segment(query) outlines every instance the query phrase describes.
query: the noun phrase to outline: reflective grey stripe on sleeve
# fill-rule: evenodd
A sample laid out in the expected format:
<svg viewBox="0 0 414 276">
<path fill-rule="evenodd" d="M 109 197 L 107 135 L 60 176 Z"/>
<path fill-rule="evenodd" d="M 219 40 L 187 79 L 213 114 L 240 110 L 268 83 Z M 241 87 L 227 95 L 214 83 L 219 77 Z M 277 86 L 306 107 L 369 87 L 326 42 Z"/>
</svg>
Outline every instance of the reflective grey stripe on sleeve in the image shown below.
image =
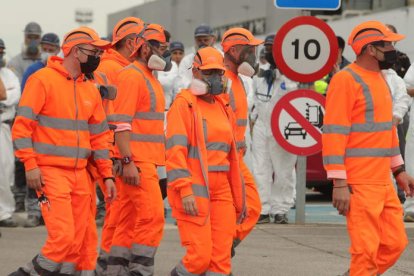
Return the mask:
<svg viewBox="0 0 414 276">
<path fill-rule="evenodd" d="M 174 170 L 167 171 L 167 176 L 168 182 L 172 182 L 180 178 L 184 178 L 189 177 L 191 176 L 190 172 L 186 169 L 172 169 Z"/>
<path fill-rule="evenodd" d="M 339 134 L 348 135 L 350 132 L 351 128 L 347 126 L 338 125 L 326 124 L 327 125 L 323 125 L 323 133 L 326 134 Z"/>
<path fill-rule="evenodd" d="M 18 107 L 16 116 L 21 116 L 31 120 L 37 120 L 37 114 L 34 113 L 32 108 L 30 107 L 25 106 L 21 106 L 19 107 Z"/>
<path fill-rule="evenodd" d="M 371 122 L 367 122 L 369 123 L 356 123 L 352 124 L 351 131 L 352 132 L 374 132 L 381 131 L 392 130 L 392 122 L 381 122 L 377 123 Z"/>
<path fill-rule="evenodd" d="M 94 150 L 93 152 L 94 156 L 94 160 L 103 159 L 109 159 L 109 150 L 107 149 L 103 149 L 101 150 Z"/>
<path fill-rule="evenodd" d="M 188 140 L 187 136 L 183 135 L 177 135 L 179 134 L 175 135 L 174 135 L 167 139 L 166 144 L 166 149 L 169 149 L 175 146 L 182 146 L 187 147 L 188 145 Z"/>
<path fill-rule="evenodd" d="M 211 172 L 225 172 L 230 170 L 230 167 L 227 165 L 217 165 L 213 166 L 208 166 L 208 171 Z"/>
<path fill-rule="evenodd" d="M 230 152 L 230 150 L 231 146 L 226 143 L 218 142 L 208 142 L 210 143 L 206 143 L 206 146 L 207 150 L 213 150 L 226 152 Z"/>
<path fill-rule="evenodd" d="M 127 123 L 131 123 L 133 118 L 134 117 L 124 114 L 113 114 L 108 116 L 107 115 L 107 120 L 111 122 Z"/>
<path fill-rule="evenodd" d="M 45 270 L 52 272 L 56 271 L 60 265 L 60 263 L 55 262 L 47 258 L 41 254 L 38 254 L 35 260 L 38 265 Z"/>
<path fill-rule="evenodd" d="M 91 150 L 86 148 L 81 148 L 66 146 L 60 146 L 49 144 L 44 143 L 34 142 L 34 148 L 36 153 L 57 156 L 66 157 L 77 158 L 81 158 L 85 159 L 89 157 L 91 152 Z"/>
<path fill-rule="evenodd" d="M 109 123 L 105 120 L 100 123 L 96 124 L 89 124 L 89 132 L 93 135 L 99 134 L 104 132 L 108 130 L 109 129 L 108 124 Z"/>
<path fill-rule="evenodd" d="M 248 120 L 246 119 L 237 119 L 237 126 L 242 127 L 243 127 L 247 126 Z"/>
<path fill-rule="evenodd" d="M 33 148 L 33 143 L 31 138 L 17 138 L 19 139 L 15 139 L 13 142 L 15 149 L 19 150 L 29 148 Z"/>
<path fill-rule="evenodd" d="M 144 142 L 161 143 L 165 143 L 165 136 L 163 135 L 142 134 L 137 134 L 133 133 L 130 135 L 131 141 L 140 142 Z"/>
<path fill-rule="evenodd" d="M 365 120 L 367 123 L 370 122 L 374 122 L 374 109 L 372 96 L 368 86 L 362 79 L 362 78 L 351 69 L 347 67 L 344 70 L 348 71 L 353 77 L 355 80 L 357 82 L 362 86 L 364 98 L 365 98 L 365 105 L 366 103 L 365 112 Z"/>
<path fill-rule="evenodd" d="M 55 118 L 48 116 L 42 115 L 38 115 L 38 117 L 39 125 L 45 127 L 62 130 L 78 130 L 85 131 L 89 129 L 88 126 L 88 122 L 85 120 L 78 120 L 59 118 Z"/>
<path fill-rule="evenodd" d="M 344 156 L 338 155 L 329 155 L 327 156 L 323 156 L 323 164 L 326 165 L 331 165 L 335 164 L 342 165 L 344 164 Z"/>
<path fill-rule="evenodd" d="M 209 194 L 206 186 L 198 184 L 192 184 L 192 187 L 193 195 L 196 196 L 204 198 L 209 198 Z"/>
<path fill-rule="evenodd" d="M 397 155 L 401 152 L 400 151 L 398 147 L 394 148 L 350 148 L 346 149 L 346 157 L 389 157 Z"/>
<path fill-rule="evenodd" d="M 65 262 L 61 264 L 60 273 L 60 275 L 74 275 L 76 269 L 76 265 L 75 263 Z"/>
<path fill-rule="evenodd" d="M 197 276 L 200 274 L 194 274 L 189 272 L 185 267 L 182 262 L 183 261 L 180 261 L 175 268 L 177 273 L 179 274 L 177 275 L 184 276 Z"/>
<path fill-rule="evenodd" d="M 136 113 L 135 114 L 134 119 L 149 120 L 156 120 L 163 121 L 164 119 L 164 113 L 162 112 L 138 112 Z"/>
</svg>

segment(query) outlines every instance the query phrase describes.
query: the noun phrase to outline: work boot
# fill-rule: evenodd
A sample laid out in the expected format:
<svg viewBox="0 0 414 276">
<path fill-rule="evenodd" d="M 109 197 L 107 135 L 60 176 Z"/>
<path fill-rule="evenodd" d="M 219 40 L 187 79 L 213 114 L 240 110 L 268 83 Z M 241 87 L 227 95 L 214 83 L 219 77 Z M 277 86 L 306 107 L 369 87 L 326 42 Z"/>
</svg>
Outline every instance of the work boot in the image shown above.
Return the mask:
<svg viewBox="0 0 414 276">
<path fill-rule="evenodd" d="M 177 273 L 176 268 L 175 268 L 170 272 L 170 276 L 179 276 L 178 271 Z"/>
<path fill-rule="evenodd" d="M 270 219 L 269 215 L 265 215 L 261 214 L 259 217 L 259 218 L 256 224 L 262 224 L 269 223 L 270 221 Z"/>
<path fill-rule="evenodd" d="M 404 222 L 414 222 L 414 212 L 406 212 L 404 216 Z"/>
<path fill-rule="evenodd" d="M 274 216 L 274 223 L 277 224 L 288 224 L 288 221 L 287 214 L 277 214 L 275 215 Z"/>
<path fill-rule="evenodd" d="M 18 225 L 11 216 L 10 218 L 4 219 L 6 220 L 1 220 L 0 223 L 0 227 L 6 227 L 13 228 L 18 226 Z"/>
<path fill-rule="evenodd" d="M 16 202 L 15 205 L 15 213 L 20 213 L 25 212 L 25 203 L 23 202 Z"/>
<path fill-rule="evenodd" d="M 43 219 L 41 217 L 33 215 L 28 215 L 28 217 L 24 224 L 24 227 L 27 228 L 32 228 L 37 227 L 43 224 L 44 225 Z"/>
<path fill-rule="evenodd" d="M 350 275 L 350 271 L 349 270 L 344 273 L 340 275 L 337 276 L 349 276 Z"/>
<path fill-rule="evenodd" d="M 22 269 L 24 268 L 19 268 L 18 270 L 9 274 L 8 276 L 29 276 L 31 275 Z"/>
</svg>

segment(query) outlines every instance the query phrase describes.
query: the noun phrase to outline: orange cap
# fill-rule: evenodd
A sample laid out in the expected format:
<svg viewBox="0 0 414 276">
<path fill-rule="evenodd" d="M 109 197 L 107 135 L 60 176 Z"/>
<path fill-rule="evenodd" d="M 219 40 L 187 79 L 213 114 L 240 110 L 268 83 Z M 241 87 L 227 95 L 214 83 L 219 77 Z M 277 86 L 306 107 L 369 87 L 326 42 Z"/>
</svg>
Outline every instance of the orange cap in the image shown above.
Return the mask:
<svg viewBox="0 0 414 276">
<path fill-rule="evenodd" d="M 143 44 L 145 40 L 146 41 L 153 40 L 158 41 L 161 43 L 168 43 L 166 35 L 165 30 L 161 25 L 157 24 L 148 24 L 143 31 L 136 39 L 135 44 L 135 48 L 131 55 L 132 56 L 136 53 Z"/>
<path fill-rule="evenodd" d="M 264 40 L 258 39 L 254 37 L 252 33 L 248 30 L 244 28 L 231 28 L 224 33 L 223 38 L 221 44 L 225 53 L 226 52 L 233 46 L 236 45 L 249 45 L 256 46 L 261 44 L 264 43 Z"/>
<path fill-rule="evenodd" d="M 112 37 L 112 41 L 111 45 L 114 45 L 128 35 L 133 34 L 137 34 L 141 33 L 144 28 L 144 20 L 143 22 L 140 18 L 132 17 L 126 17 L 118 22 L 115 26 L 113 30 Z"/>
<path fill-rule="evenodd" d="M 197 68 L 201 70 L 215 69 L 226 70 L 224 66 L 224 62 L 222 54 L 216 49 L 212 47 L 204 47 L 200 49 L 199 49 L 195 55 L 193 63 L 193 67 Z"/>
<path fill-rule="evenodd" d="M 102 39 L 100 39 L 99 35 L 92 29 L 88 27 L 80 27 L 73 30 L 66 34 L 63 40 L 62 49 L 64 56 L 67 56 L 70 52 L 73 46 L 81 44 L 89 44 L 95 46 L 104 50 L 110 46 L 110 42 Z"/>
<path fill-rule="evenodd" d="M 380 41 L 387 41 L 392 42 L 402 40 L 406 36 L 392 32 L 391 30 L 382 23 L 378 21 L 367 21 L 355 27 L 351 33 L 348 39 L 348 43 L 352 48 L 358 56 L 361 52 L 362 48 L 366 45 L 373 42 Z"/>
</svg>

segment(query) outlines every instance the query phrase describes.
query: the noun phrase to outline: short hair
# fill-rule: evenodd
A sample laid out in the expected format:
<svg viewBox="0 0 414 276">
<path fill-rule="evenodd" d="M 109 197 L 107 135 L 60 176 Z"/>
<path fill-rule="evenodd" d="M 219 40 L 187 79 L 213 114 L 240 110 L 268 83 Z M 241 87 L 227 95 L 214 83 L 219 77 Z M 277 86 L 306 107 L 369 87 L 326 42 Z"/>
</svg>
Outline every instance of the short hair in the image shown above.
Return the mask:
<svg viewBox="0 0 414 276">
<path fill-rule="evenodd" d="M 125 46 L 127 40 L 130 39 L 134 39 L 136 38 L 136 34 L 130 34 L 126 36 L 119 41 L 115 44 L 115 50 L 119 51 L 121 49 Z"/>
<path fill-rule="evenodd" d="M 336 36 L 337 38 L 338 48 L 343 50 L 345 47 L 345 43 L 344 39 L 340 36 Z"/>
<path fill-rule="evenodd" d="M 391 29 L 392 32 L 397 33 L 397 29 L 395 28 L 396 27 L 390 24 L 386 24 L 386 26 L 390 29 Z"/>
</svg>

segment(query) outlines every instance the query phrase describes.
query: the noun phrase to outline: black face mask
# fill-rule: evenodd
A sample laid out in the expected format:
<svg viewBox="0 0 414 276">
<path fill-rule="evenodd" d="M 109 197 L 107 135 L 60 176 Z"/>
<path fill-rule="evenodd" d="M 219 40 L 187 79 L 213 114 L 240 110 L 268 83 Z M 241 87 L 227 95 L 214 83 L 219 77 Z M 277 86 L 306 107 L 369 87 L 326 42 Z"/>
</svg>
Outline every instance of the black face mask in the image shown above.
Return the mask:
<svg viewBox="0 0 414 276">
<path fill-rule="evenodd" d="M 84 74 L 89 74 L 95 71 L 99 65 L 100 61 L 100 57 L 98 56 L 87 55 L 87 61 L 83 63 L 81 62 L 80 61 L 81 72 Z"/>
<path fill-rule="evenodd" d="M 380 69 L 388 69 L 394 66 L 394 65 L 397 61 L 397 52 L 396 50 L 384 51 L 384 52 L 380 50 L 376 49 L 381 52 L 382 52 L 384 56 L 384 60 L 380 61 L 379 59 L 378 62 Z"/>
<path fill-rule="evenodd" d="M 37 40 L 31 40 L 29 44 L 26 49 L 26 52 L 27 56 L 32 57 L 36 57 L 39 53 L 39 41 Z"/>
<path fill-rule="evenodd" d="M 269 52 L 265 52 L 265 58 L 270 65 L 273 70 L 274 68 L 275 70 L 276 66 L 273 56 L 273 53 L 271 51 Z"/>
<path fill-rule="evenodd" d="M 224 88 L 222 80 L 222 76 L 218 75 L 219 74 L 215 74 L 204 78 L 204 81 L 208 84 L 209 88 L 209 90 L 208 92 L 213 95 L 219 95 L 223 93 L 224 92 Z"/>
</svg>

